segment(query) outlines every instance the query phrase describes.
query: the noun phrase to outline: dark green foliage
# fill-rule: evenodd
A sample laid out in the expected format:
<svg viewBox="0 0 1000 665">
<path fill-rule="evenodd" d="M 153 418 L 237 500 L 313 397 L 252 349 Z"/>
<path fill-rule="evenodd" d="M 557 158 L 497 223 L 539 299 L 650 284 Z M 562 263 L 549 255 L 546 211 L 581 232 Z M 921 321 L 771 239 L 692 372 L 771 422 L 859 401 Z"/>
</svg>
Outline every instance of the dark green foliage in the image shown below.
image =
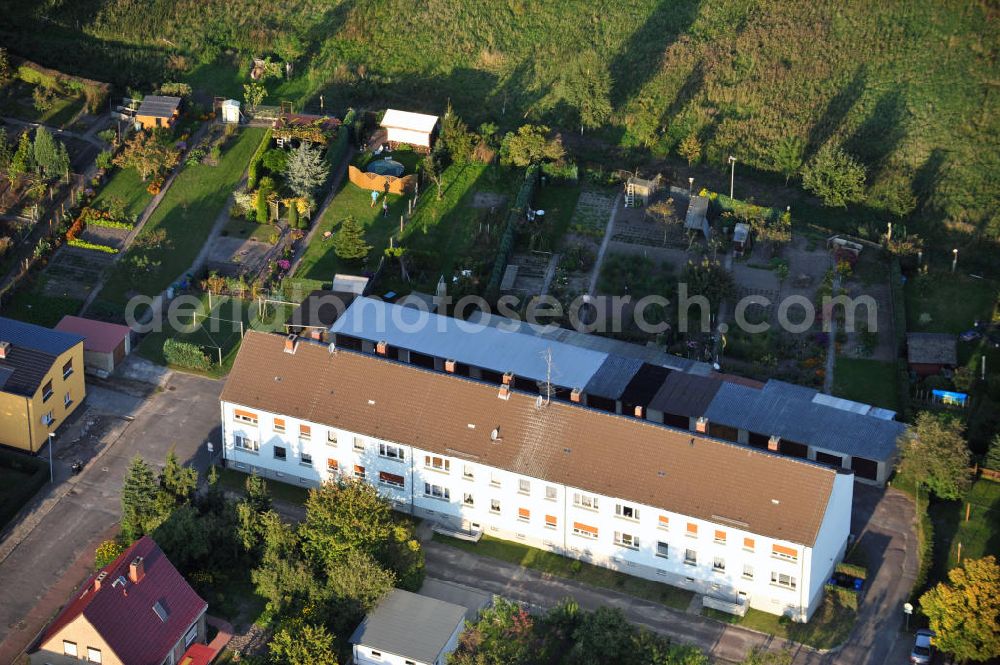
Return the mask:
<svg viewBox="0 0 1000 665">
<path fill-rule="evenodd" d="M 152 470 L 141 457 L 137 456 L 132 459 L 122 484 L 121 497 L 122 518 L 120 524 L 122 541 L 130 543 L 154 529 L 162 519 L 157 505 L 158 483 Z"/>
<path fill-rule="evenodd" d="M 261 164 L 269 171 L 273 174 L 280 174 L 285 170 L 288 160 L 288 153 L 282 149 L 275 148 L 266 151 L 262 157 Z"/>
<path fill-rule="evenodd" d="M 466 163 L 472 159 L 476 136 L 469 131 L 467 126 L 449 104 L 441 121 L 440 144 L 455 163 Z"/>
<path fill-rule="evenodd" d="M 272 129 L 267 129 L 259 145 L 250 160 L 247 173 L 247 189 L 251 190 L 256 187 L 260 173 L 259 173 L 263 156 L 268 150 L 271 144 L 272 134 Z"/>
<path fill-rule="evenodd" d="M 523 167 L 548 161 L 556 162 L 562 159 L 566 153 L 558 136 L 553 136 L 549 126 L 525 124 L 518 128 L 516 132 L 511 132 L 506 135 L 501 143 L 500 156 L 502 164 Z"/>
<path fill-rule="evenodd" d="M 533 165 L 526 169 L 524 182 L 508 215 L 507 223 L 499 245 L 496 261 L 486 290 L 487 298 L 496 298 L 499 294 L 499 287 L 514 244 L 517 223 L 524 215 L 529 206 L 537 184 L 539 175 L 539 169 L 537 165 Z"/>
<path fill-rule="evenodd" d="M 866 171 L 865 167 L 841 149 L 832 147 L 828 144 L 823 146 L 802 170 L 803 186 L 822 200 L 826 206 L 846 207 L 848 203 L 854 203 L 863 200 Z"/>
<path fill-rule="evenodd" d="M 163 343 L 163 354 L 168 364 L 188 369 L 207 371 L 211 368 L 211 361 L 206 353 L 197 345 L 170 338 Z"/>
<path fill-rule="evenodd" d="M 274 191 L 274 180 L 268 177 L 263 177 L 260 182 L 260 186 L 257 192 L 255 202 L 255 211 L 256 221 L 261 224 L 265 224 L 269 222 L 270 218 L 270 210 L 269 199 Z"/>
<path fill-rule="evenodd" d="M 269 653 L 269 662 L 273 665 L 337 665 L 334 636 L 322 625 L 310 624 L 299 619 L 285 622 L 272 637 L 268 645 Z"/>
<path fill-rule="evenodd" d="M 990 469 L 1000 471 L 1000 434 L 996 434 L 990 442 L 988 450 L 983 463 L 983 466 Z"/>
<path fill-rule="evenodd" d="M 350 260 L 359 260 L 367 256 L 371 248 L 365 239 L 365 230 L 358 221 L 351 216 L 342 221 L 339 228 L 333 237 L 333 245 L 336 255 L 340 258 Z"/>
<path fill-rule="evenodd" d="M 971 455 L 964 437 L 964 427 L 960 421 L 948 415 L 941 415 L 930 412 L 921 412 L 916 419 L 913 429 L 904 434 L 900 442 L 899 472 L 926 486 L 929 490 L 942 499 L 952 500 L 961 499 L 971 482 L 969 471 Z"/>
<path fill-rule="evenodd" d="M 682 274 L 680 282 L 687 285 L 688 295 L 693 297 L 700 295 L 706 297 L 714 310 L 723 299 L 734 293 L 734 284 L 731 274 L 727 271 L 717 262 L 705 258 L 699 262 L 689 261 Z"/>
<path fill-rule="evenodd" d="M 20 136 L 18 146 L 11 159 L 7 169 L 8 177 L 13 179 L 26 174 L 34 170 L 35 166 L 34 159 L 34 149 L 28 131 L 23 131 Z"/>
<path fill-rule="evenodd" d="M 297 196 L 311 200 L 312 196 L 325 182 L 329 174 L 329 166 L 318 149 L 313 149 L 304 143 L 290 153 L 287 159 L 284 174 L 288 186 Z"/>
<path fill-rule="evenodd" d="M 293 202 L 288 209 L 288 226 L 292 228 L 300 228 L 300 218 L 297 203 Z"/>
</svg>

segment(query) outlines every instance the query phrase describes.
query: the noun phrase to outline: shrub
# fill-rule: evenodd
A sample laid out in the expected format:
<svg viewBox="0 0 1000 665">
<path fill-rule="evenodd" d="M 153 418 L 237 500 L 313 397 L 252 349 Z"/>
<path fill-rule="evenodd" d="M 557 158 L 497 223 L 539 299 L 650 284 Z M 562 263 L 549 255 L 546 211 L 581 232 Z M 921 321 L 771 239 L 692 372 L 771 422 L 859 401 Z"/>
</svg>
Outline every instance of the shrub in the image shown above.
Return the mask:
<svg viewBox="0 0 1000 665">
<path fill-rule="evenodd" d="M 288 226 L 291 228 L 299 228 L 300 221 L 298 207 L 294 201 L 288 208 Z"/>
<path fill-rule="evenodd" d="M 73 238 L 67 240 L 70 246 L 97 251 L 109 254 L 115 254 L 120 253 L 118 249 L 105 245 L 90 242 Z"/>
<path fill-rule="evenodd" d="M 111 151 L 105 150 L 100 152 L 99 152 L 95 160 L 97 167 L 101 169 L 108 169 L 112 167 L 113 154 Z"/>
<path fill-rule="evenodd" d="M 95 561 L 94 566 L 97 570 L 103 568 L 117 559 L 119 555 L 123 552 L 125 548 L 115 540 L 105 540 L 95 549 Z"/>
<path fill-rule="evenodd" d="M 211 369 L 211 361 L 199 346 L 170 338 L 163 343 L 163 355 L 169 364 L 184 368 L 205 371 Z"/>
</svg>

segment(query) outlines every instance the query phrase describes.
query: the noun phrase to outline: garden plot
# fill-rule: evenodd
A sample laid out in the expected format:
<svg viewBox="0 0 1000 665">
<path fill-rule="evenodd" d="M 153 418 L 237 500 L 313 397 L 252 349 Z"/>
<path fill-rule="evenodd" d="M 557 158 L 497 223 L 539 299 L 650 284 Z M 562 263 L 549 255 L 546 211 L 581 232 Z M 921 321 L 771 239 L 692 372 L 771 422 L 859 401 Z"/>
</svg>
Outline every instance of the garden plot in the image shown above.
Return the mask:
<svg viewBox="0 0 1000 665">
<path fill-rule="evenodd" d="M 673 216 L 668 223 L 659 220 L 648 212 L 648 207 L 626 208 L 622 200 L 617 212 L 612 238 L 616 242 L 654 247 L 686 248 L 691 244 L 683 224 L 686 208 L 683 202 L 673 202 Z"/>
<path fill-rule="evenodd" d="M 585 187 L 580 195 L 570 223 L 570 232 L 579 235 L 600 239 L 604 236 L 606 227 L 614 207 L 616 193 L 612 190 Z"/>
<path fill-rule="evenodd" d="M 509 265 L 517 266 L 518 270 L 516 279 L 509 292 L 523 296 L 530 296 L 540 294 L 544 285 L 545 277 L 551 258 L 549 254 L 538 252 L 515 254 L 511 259 Z"/>
<path fill-rule="evenodd" d="M 266 242 L 263 242 L 252 236 L 245 239 L 227 236 L 216 238 L 212 245 L 207 260 L 207 268 L 211 271 L 215 271 L 224 276 L 235 276 L 239 274 L 256 274 L 263 268 L 275 246 Z"/>
<path fill-rule="evenodd" d="M 97 283 L 106 267 L 113 263 L 116 254 L 108 252 L 67 245 L 60 248 L 43 272 L 45 276 L 43 294 L 52 297 L 65 297 L 84 300 Z M 128 230 L 124 229 L 89 226 L 79 235 L 82 241 L 119 250 L 123 247 Z"/>
</svg>

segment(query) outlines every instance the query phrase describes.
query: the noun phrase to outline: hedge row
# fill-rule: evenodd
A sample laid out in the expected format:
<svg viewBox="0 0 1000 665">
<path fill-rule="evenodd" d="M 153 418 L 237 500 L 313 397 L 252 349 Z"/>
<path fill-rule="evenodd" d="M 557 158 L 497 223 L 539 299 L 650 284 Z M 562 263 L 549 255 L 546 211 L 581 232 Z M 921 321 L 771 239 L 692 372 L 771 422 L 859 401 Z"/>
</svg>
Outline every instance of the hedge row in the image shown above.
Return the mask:
<svg viewBox="0 0 1000 665">
<path fill-rule="evenodd" d="M 332 167 L 331 174 L 335 173 L 337 168 L 343 160 L 349 148 L 351 128 L 356 116 L 354 109 L 348 109 L 338 130 L 335 139 L 330 144 L 327 151 L 326 158 L 328 162 Z"/>
<path fill-rule="evenodd" d="M 163 343 L 163 354 L 168 364 L 184 368 L 204 371 L 208 371 L 211 367 L 211 362 L 209 358 L 199 346 L 169 338 Z"/>
<path fill-rule="evenodd" d="M 499 290 L 503 276 L 513 249 L 517 224 L 529 206 L 537 184 L 539 175 L 539 166 L 531 165 L 526 170 L 524 182 L 520 189 L 508 215 L 506 227 L 500 241 L 496 261 L 486 291 L 488 299 L 495 300 L 499 295 Z"/>
<path fill-rule="evenodd" d="M 890 272 L 891 291 L 893 312 L 893 321 L 897 358 L 897 380 L 899 415 L 900 419 L 907 420 L 911 412 L 910 395 L 910 379 L 908 363 L 897 355 L 905 348 L 907 324 L 906 308 L 903 277 L 899 257 L 893 256 L 891 261 Z"/>
<path fill-rule="evenodd" d="M 270 146 L 272 135 L 272 129 L 267 129 L 260 144 L 251 158 L 248 168 L 247 191 L 256 188 L 259 175 L 258 173 L 263 156 Z"/>
<path fill-rule="evenodd" d="M 0 503 L 0 530 L 5 526 L 48 480 L 48 464 L 45 460 L 5 450 L 0 450 L 0 467 L 26 474 L 28 479 L 7 486 L 3 492 L 3 499 Z"/>
</svg>

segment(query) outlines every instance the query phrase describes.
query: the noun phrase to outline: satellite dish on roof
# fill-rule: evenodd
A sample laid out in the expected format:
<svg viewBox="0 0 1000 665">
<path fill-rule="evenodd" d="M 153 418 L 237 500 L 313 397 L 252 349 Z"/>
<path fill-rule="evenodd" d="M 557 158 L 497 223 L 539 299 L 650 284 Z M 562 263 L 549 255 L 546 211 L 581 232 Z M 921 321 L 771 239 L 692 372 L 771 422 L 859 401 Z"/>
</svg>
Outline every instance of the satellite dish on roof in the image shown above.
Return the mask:
<svg viewBox="0 0 1000 665">
<path fill-rule="evenodd" d="M 492 430 L 490 434 L 490 437 L 492 441 L 498 441 L 500 438 L 500 429 L 498 425 L 497 427 Z"/>
</svg>

